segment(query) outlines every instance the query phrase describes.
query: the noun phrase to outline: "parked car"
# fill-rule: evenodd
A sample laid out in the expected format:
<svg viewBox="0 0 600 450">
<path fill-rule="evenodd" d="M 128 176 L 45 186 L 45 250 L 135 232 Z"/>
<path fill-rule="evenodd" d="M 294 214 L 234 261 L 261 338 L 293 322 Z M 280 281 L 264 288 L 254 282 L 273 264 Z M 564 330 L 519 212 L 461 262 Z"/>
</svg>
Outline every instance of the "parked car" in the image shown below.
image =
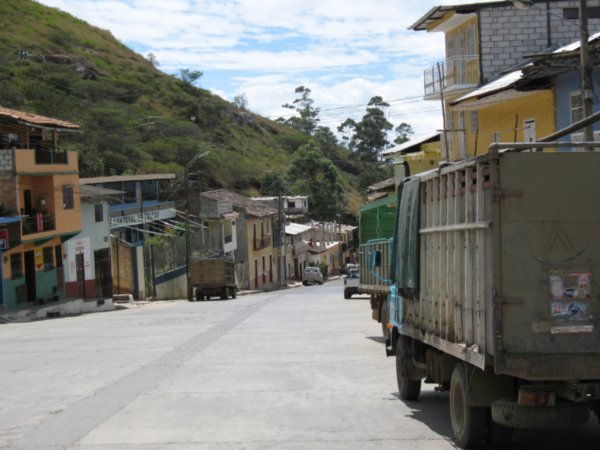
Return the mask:
<svg viewBox="0 0 600 450">
<path fill-rule="evenodd" d="M 358 294 L 359 282 L 359 272 L 357 268 L 354 268 L 349 270 L 347 274 L 344 278 L 344 299 L 350 299 L 353 294 Z"/>
<path fill-rule="evenodd" d="M 323 284 L 323 275 L 318 267 L 309 266 L 304 269 L 303 276 L 302 284 L 305 285 L 318 283 L 319 284 Z"/>
</svg>

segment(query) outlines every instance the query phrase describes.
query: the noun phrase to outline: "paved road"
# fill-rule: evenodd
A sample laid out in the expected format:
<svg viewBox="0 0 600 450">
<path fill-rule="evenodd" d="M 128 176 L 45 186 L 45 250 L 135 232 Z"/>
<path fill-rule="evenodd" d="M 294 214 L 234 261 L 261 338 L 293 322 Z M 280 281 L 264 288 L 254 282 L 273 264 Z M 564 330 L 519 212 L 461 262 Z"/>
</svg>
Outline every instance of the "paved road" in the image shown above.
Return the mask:
<svg viewBox="0 0 600 450">
<path fill-rule="evenodd" d="M 384 357 L 379 325 L 371 321 L 367 298 L 343 300 L 341 280 L 315 286 L 246 296 L 233 300 L 190 303 L 182 301 L 158 303 L 138 308 L 82 316 L 0 326 L 0 448 L 108 450 L 241 449 L 453 449 L 449 422 L 447 396 L 426 387 L 420 401 L 406 404 L 396 397 L 394 360 Z M 592 423 L 578 430 L 516 433 L 514 448 L 599 448 L 600 427 Z"/>
</svg>

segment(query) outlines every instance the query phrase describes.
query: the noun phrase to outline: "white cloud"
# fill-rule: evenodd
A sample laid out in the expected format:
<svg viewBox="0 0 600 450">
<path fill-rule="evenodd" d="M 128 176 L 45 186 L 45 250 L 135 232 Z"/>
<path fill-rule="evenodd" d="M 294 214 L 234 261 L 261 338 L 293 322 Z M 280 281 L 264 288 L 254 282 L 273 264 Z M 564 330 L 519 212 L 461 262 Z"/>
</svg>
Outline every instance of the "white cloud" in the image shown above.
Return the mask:
<svg viewBox="0 0 600 450">
<path fill-rule="evenodd" d="M 393 123 L 407 121 L 421 135 L 441 127 L 438 103 L 419 101 L 423 91 L 422 71 L 444 57 L 443 34 L 408 31 L 408 27 L 434 6 L 452 0 L 380 0 L 375 3 L 365 0 L 121 0 L 37 0 L 44 4 L 65 10 L 94 25 L 109 30 L 122 42 L 143 54 L 155 53 L 162 70 L 171 73 L 182 67 L 205 71 L 204 80 L 212 92 L 230 100 L 237 94 L 246 93 L 251 111 L 273 118 L 291 112 L 280 106 L 295 99 L 294 88 L 300 85 L 310 86 L 316 105 L 322 108 L 323 123 L 335 128 L 339 122 L 350 115 L 359 119 L 364 113 L 364 106 L 373 95 L 380 95 L 387 101 L 395 100 L 388 112 Z M 351 105 L 362 105 L 357 107 L 340 109 Z"/>
</svg>

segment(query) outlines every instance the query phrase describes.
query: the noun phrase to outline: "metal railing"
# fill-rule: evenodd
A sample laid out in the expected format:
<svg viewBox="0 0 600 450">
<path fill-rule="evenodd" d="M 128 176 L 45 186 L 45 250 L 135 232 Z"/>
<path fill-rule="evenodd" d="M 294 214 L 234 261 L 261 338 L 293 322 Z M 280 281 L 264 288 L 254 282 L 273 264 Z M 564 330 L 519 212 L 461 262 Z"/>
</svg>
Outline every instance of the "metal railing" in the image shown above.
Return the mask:
<svg viewBox="0 0 600 450">
<path fill-rule="evenodd" d="M 459 86 L 469 86 L 478 85 L 479 81 L 479 57 L 476 55 L 467 55 L 463 56 L 457 56 L 449 58 L 429 68 L 424 71 L 424 92 L 426 96 L 440 93 L 442 89 L 444 90 Z"/>
<path fill-rule="evenodd" d="M 22 223 L 22 231 L 23 235 L 26 235 L 48 231 L 55 231 L 55 223 L 54 216 L 48 214 L 38 215 L 37 214 L 32 216 L 23 218 Z"/>
<path fill-rule="evenodd" d="M 255 238 L 254 241 L 254 250 L 260 250 L 265 248 L 269 246 L 271 241 L 269 236 L 261 238 Z"/>
<path fill-rule="evenodd" d="M 35 149 L 35 164 L 68 164 L 68 153 L 65 151 L 59 151 L 43 149 Z"/>
</svg>

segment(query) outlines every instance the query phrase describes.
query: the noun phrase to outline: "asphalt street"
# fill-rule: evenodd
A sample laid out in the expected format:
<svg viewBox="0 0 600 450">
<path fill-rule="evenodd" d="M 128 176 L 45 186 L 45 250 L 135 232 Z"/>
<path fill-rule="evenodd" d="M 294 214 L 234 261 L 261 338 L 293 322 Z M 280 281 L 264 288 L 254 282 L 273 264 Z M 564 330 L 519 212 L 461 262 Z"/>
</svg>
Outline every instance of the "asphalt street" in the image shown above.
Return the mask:
<svg viewBox="0 0 600 450">
<path fill-rule="evenodd" d="M 419 402 L 405 403 L 397 398 L 394 359 L 385 357 L 380 326 L 371 320 L 368 298 L 356 296 L 344 301 L 340 279 L 325 284 L 243 296 L 233 299 L 191 303 L 184 301 L 158 302 L 110 312 L 0 326 L 0 448 L 108 450 L 209 449 L 454 449 L 448 414 L 448 396 L 426 385 Z M 532 449 L 597 448 L 600 443 L 600 426 L 594 421 L 574 430 L 517 431 L 513 448 Z"/>
</svg>

